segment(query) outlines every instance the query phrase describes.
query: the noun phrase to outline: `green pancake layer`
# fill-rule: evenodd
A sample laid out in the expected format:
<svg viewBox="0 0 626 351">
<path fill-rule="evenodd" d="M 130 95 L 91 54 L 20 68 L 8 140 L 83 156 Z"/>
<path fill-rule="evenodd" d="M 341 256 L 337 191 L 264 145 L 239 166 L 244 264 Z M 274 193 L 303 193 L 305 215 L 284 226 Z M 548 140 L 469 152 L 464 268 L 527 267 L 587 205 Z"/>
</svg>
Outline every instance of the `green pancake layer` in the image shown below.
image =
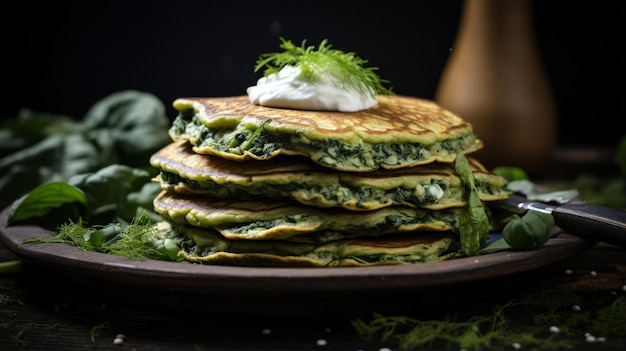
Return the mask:
<svg viewBox="0 0 626 351">
<path fill-rule="evenodd" d="M 251 104 L 246 96 L 214 98 L 180 98 L 173 103 L 179 113 L 168 132 L 173 140 L 186 139 L 192 143 L 195 152 L 236 160 L 256 159 L 265 161 L 281 154 L 304 156 L 325 167 L 342 171 L 367 172 L 381 168 L 390 169 L 409 167 L 435 162 L 453 162 L 458 153 L 467 154 L 481 149 L 483 145 L 473 132 L 471 124 L 432 101 L 410 97 L 393 95 L 378 97 L 379 103 L 373 108 L 355 112 L 307 111 L 264 107 Z"/>
<path fill-rule="evenodd" d="M 289 200 L 316 207 L 340 207 L 356 211 L 373 210 L 396 205 L 426 208 L 436 210 L 452 207 L 461 207 L 466 205 L 465 189 L 452 164 L 433 163 L 417 167 L 393 170 L 382 170 L 366 173 L 336 172 L 317 165 L 307 159 L 295 156 L 264 161 L 236 161 L 195 153 L 188 142 L 182 140 L 170 144 L 152 156 L 150 163 L 161 171 L 158 179 L 163 189 L 185 194 L 240 200 L 264 199 Z M 475 184 L 482 201 L 492 201 L 505 199 L 508 193 L 505 189 L 506 180 L 487 171 L 477 160 L 469 158 L 476 180 Z"/>
</svg>

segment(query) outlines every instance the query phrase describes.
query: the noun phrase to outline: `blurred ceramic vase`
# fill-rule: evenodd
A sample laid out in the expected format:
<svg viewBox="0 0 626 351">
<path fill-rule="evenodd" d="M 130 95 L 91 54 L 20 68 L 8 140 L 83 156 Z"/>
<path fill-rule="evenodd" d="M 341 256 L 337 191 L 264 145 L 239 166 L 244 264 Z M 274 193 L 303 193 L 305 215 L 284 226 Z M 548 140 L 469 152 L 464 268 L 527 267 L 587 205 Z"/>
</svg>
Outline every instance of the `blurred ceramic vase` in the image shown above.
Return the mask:
<svg viewBox="0 0 626 351">
<path fill-rule="evenodd" d="M 434 98 L 444 107 L 458 114 L 472 124 L 475 132 L 484 143 L 484 148 L 473 155 L 491 169 L 497 166 L 511 166 L 520 167 L 531 173 L 540 173 L 551 159 L 557 140 L 557 121 L 555 104 L 546 74 L 543 68 L 534 34 L 530 3 L 526 0 L 465 0 L 458 31 L 450 58 L 445 67 Z"/>
</svg>

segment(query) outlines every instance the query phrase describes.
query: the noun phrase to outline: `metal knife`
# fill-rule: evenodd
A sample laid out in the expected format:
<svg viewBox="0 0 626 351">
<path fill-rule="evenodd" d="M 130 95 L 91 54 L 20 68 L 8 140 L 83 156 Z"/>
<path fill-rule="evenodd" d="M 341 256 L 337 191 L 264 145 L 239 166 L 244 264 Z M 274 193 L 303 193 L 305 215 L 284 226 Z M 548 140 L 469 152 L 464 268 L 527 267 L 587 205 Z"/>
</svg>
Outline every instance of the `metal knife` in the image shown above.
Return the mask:
<svg viewBox="0 0 626 351">
<path fill-rule="evenodd" d="M 492 203 L 500 208 L 520 215 L 530 210 L 551 214 L 554 218 L 555 224 L 566 232 L 571 234 L 576 235 L 592 240 L 598 240 L 626 248 L 626 212 L 615 208 L 581 202 L 573 202 L 561 204 L 554 204 L 537 201 L 532 201 L 522 196 L 515 194 L 511 194 L 508 199 Z"/>
</svg>

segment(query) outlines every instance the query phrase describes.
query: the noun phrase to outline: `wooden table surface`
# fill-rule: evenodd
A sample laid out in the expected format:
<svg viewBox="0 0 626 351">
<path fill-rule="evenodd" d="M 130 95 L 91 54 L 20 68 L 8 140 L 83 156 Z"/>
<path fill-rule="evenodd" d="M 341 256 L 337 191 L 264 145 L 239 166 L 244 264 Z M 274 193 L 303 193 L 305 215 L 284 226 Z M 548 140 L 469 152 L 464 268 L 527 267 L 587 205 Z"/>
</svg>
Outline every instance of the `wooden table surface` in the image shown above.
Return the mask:
<svg viewBox="0 0 626 351">
<path fill-rule="evenodd" d="M 375 311 L 355 299 L 355 303 L 362 313 L 340 314 L 331 306 L 327 309 L 318 301 L 285 301 L 284 310 L 279 307 L 275 314 L 236 313 L 177 307 L 193 305 L 193 301 L 178 301 L 175 295 L 143 304 L 129 291 L 112 294 L 117 287 L 95 288 L 66 274 L 37 265 L 24 264 L 19 272 L 0 275 L 0 350 L 7 350 L 302 350 L 401 350 L 401 339 L 394 337 L 386 339 L 377 334 L 368 339 L 361 336 L 352 323 L 356 320 L 371 322 Z M 433 310 L 426 308 L 412 309 L 399 305 L 398 310 L 384 313 L 385 317 L 403 316 L 422 321 L 444 320 L 454 315 L 461 322 L 474 316 L 489 315 L 494 309 L 511 301 L 522 301 L 529 296 L 535 299 L 549 299 L 533 310 L 526 305 L 506 311 L 505 317 L 510 328 L 522 330 L 537 321 L 529 317 L 543 309 L 566 304 L 562 299 L 571 299 L 582 308 L 579 312 L 570 311 L 570 319 L 581 313 L 594 313 L 626 299 L 626 250 L 602 242 L 591 249 L 564 261 L 514 277 L 501 286 L 492 282 L 483 288 L 485 298 L 469 303 L 456 304 L 452 301 Z M 626 328 L 620 334 L 608 336 L 596 335 L 596 342 L 587 342 L 584 330 L 592 321 L 581 321 L 578 328 L 567 336 L 562 332 L 555 336 L 568 341 L 574 350 L 616 350 L 626 348 Z M 425 350 L 461 349 L 457 344 L 441 343 L 414 349 Z M 19 259 L 4 246 L 0 246 L 0 263 Z M 297 306 L 312 306 L 319 304 L 320 312 L 313 315 L 297 312 Z M 436 301 L 412 301 L 414 305 L 427 306 Z M 543 321 L 546 329 L 563 321 Z M 626 313 L 617 321 L 626 327 Z M 506 349 L 514 350 L 516 341 L 512 339 Z M 211 299 L 210 294 L 194 298 Z M 541 337 L 549 338 L 552 333 L 545 332 Z M 405 300 L 398 300 L 398 304 L 407 304 Z M 536 345 L 537 350 L 546 349 Z"/>
</svg>

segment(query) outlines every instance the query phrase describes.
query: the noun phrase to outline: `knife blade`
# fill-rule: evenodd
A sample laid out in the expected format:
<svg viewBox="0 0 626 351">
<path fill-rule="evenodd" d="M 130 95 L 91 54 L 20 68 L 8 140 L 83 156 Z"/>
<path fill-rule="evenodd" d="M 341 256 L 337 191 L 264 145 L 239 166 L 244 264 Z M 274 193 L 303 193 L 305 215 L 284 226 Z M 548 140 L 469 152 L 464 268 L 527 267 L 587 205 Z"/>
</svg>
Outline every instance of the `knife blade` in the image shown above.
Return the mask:
<svg viewBox="0 0 626 351">
<path fill-rule="evenodd" d="M 576 235 L 592 240 L 597 240 L 623 247 L 626 247 L 626 212 L 615 208 L 583 202 L 575 202 L 560 204 L 554 204 L 528 200 L 524 197 L 516 194 L 511 194 L 508 199 L 492 203 L 499 208 L 521 215 L 530 210 L 551 214 L 554 218 L 555 224 L 566 232 L 571 234 Z"/>
</svg>

